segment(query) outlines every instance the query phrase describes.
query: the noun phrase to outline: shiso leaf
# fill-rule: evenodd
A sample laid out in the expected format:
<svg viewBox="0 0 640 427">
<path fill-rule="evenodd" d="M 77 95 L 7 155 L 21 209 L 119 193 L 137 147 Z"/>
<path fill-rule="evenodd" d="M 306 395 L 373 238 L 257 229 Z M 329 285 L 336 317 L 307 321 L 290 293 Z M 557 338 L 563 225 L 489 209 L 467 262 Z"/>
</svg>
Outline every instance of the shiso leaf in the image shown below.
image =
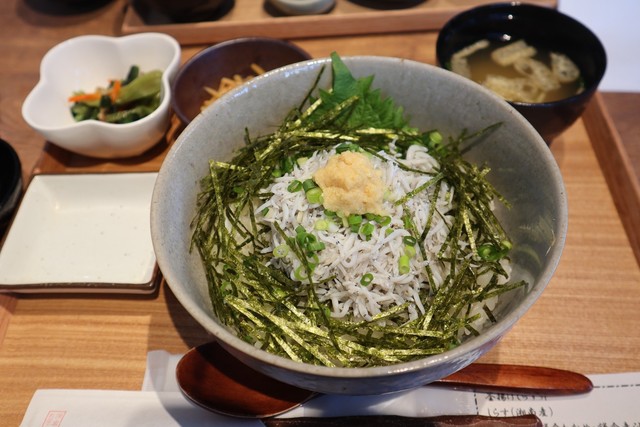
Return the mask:
<svg viewBox="0 0 640 427">
<path fill-rule="evenodd" d="M 310 120 L 322 116 L 335 107 L 353 97 L 359 100 L 353 107 L 351 113 L 342 119 L 340 124 L 347 129 L 358 129 L 369 128 L 399 130 L 409 126 L 403 108 L 396 105 L 392 99 L 383 97 L 379 89 L 370 89 L 375 76 L 369 76 L 356 79 L 337 53 L 333 52 L 331 56 L 333 84 L 331 90 L 319 90 L 321 104 L 314 112 Z"/>
</svg>

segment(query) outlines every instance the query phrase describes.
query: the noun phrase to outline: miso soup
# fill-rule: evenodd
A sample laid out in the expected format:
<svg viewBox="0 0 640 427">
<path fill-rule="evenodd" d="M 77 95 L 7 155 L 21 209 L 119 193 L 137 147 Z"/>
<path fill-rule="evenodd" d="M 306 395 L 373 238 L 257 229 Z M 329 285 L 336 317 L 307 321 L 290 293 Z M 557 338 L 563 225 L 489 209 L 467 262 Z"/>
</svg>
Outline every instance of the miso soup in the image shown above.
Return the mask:
<svg viewBox="0 0 640 427">
<path fill-rule="evenodd" d="M 450 66 L 451 70 L 487 87 L 508 101 L 535 103 L 556 101 L 578 94 L 583 90 L 583 82 L 578 68 L 567 55 L 527 44 L 523 39 L 507 43 L 497 41 L 481 40 L 456 52 L 452 57 Z"/>
</svg>

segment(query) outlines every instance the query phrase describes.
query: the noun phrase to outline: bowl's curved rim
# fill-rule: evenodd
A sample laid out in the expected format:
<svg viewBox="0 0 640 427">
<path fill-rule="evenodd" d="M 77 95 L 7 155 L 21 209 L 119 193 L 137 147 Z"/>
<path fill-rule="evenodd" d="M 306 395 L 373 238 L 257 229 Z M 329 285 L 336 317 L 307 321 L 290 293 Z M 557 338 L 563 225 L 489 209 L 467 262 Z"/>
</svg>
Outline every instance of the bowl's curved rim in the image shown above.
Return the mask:
<svg viewBox="0 0 640 427">
<path fill-rule="evenodd" d="M 130 129 L 144 126 L 149 122 L 155 121 L 158 116 L 164 115 L 171 105 L 172 94 L 171 89 L 171 83 L 180 65 L 181 53 L 181 47 L 176 39 L 164 33 L 152 32 L 147 32 L 122 36 L 84 35 L 68 39 L 54 46 L 44 55 L 40 64 L 40 79 L 27 96 L 22 105 L 22 115 L 25 121 L 33 128 L 42 132 L 60 132 L 83 128 L 105 130 L 112 132 L 125 132 Z M 34 104 L 33 97 L 48 84 L 47 73 L 48 63 L 60 52 L 67 49 L 74 49 L 79 43 L 90 44 L 96 41 L 108 42 L 117 45 L 126 44 L 139 39 L 147 39 L 147 43 L 162 43 L 170 47 L 172 51 L 172 55 L 162 75 L 162 99 L 160 105 L 148 115 L 133 122 L 120 124 L 110 123 L 94 120 L 90 120 L 55 126 L 48 126 L 40 124 L 33 119 L 31 112 Z"/>
<path fill-rule="evenodd" d="M 176 279 L 171 270 L 163 271 L 168 285 L 184 308 L 217 339 L 258 361 L 278 368 L 304 375 L 349 379 L 368 378 L 380 378 L 419 371 L 428 367 L 435 367 L 459 358 L 464 354 L 469 354 L 470 349 L 483 347 L 496 342 L 522 317 L 537 300 L 549 282 L 557 267 L 564 245 L 568 222 L 568 211 L 566 193 L 561 173 L 553 156 L 544 141 L 530 123 L 509 104 L 489 90 L 474 82 L 444 69 L 416 61 L 398 58 L 381 56 L 362 55 L 341 57 L 345 61 L 384 61 L 399 64 L 404 63 L 426 68 L 431 72 L 455 79 L 460 85 L 472 85 L 474 89 L 483 92 L 488 99 L 498 103 L 501 108 L 518 118 L 518 122 L 530 133 L 535 141 L 537 151 L 544 157 L 553 175 L 553 180 L 557 185 L 556 191 L 560 215 L 557 219 L 559 232 L 556 238 L 556 243 L 550 250 L 550 263 L 539 279 L 539 285 L 532 291 L 528 293 L 520 305 L 497 323 L 488 328 L 479 336 L 468 340 L 451 350 L 414 361 L 391 365 L 356 368 L 330 367 L 301 363 L 256 348 L 211 319 L 209 314 L 192 304 L 186 294 L 171 284 Z M 162 172 L 166 164 L 173 162 L 178 152 L 183 148 L 181 142 L 199 122 L 205 120 L 216 111 L 214 107 L 197 116 L 186 128 L 168 153 L 158 175 L 152 198 L 151 222 L 153 245 L 158 250 L 161 246 L 162 232 L 156 236 L 153 230 L 159 230 L 156 202 L 160 198 L 159 189 L 166 179 Z M 287 74 L 299 69 L 330 65 L 331 58 L 320 58 L 289 65 L 269 72 L 253 79 L 251 84 L 255 85 L 277 73 Z M 245 84 L 229 92 L 224 96 L 231 98 L 243 91 Z M 157 251 L 157 259 L 162 271 L 164 256 L 162 251 Z M 471 363 L 475 359 L 468 359 L 466 363 Z"/>
</svg>

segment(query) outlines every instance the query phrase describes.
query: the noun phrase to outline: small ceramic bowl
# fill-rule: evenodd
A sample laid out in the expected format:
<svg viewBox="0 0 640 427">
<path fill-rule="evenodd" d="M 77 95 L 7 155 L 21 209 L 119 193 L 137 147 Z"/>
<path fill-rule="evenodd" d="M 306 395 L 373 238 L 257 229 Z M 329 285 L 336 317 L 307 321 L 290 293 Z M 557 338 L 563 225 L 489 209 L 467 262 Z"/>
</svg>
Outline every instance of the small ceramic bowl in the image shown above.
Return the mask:
<svg viewBox="0 0 640 427">
<path fill-rule="evenodd" d="M 505 295 L 494 312 L 497 322 L 476 336 L 470 336 L 458 347 L 410 362 L 393 365 L 362 368 L 346 368 L 317 366 L 274 355 L 243 341 L 217 319 L 212 307 L 207 279 L 198 251 L 191 248 L 192 224 L 197 205 L 201 179 L 209 173 L 210 160 L 228 161 L 244 143 L 247 129 L 255 136 L 271 132 L 292 109 L 300 104 L 317 80 L 319 89 L 329 87 L 331 75 L 330 59 L 315 59 L 286 66 L 257 77 L 214 102 L 182 132 L 164 160 L 155 184 L 151 207 L 151 234 L 158 265 L 177 299 L 194 318 L 226 349 L 249 366 L 281 381 L 314 391 L 354 395 L 384 393 L 417 387 L 441 378 L 471 363 L 494 346 L 527 311 L 540 296 L 553 274 L 564 246 L 567 224 L 567 201 L 561 174 L 551 152 L 535 129 L 509 105 L 487 89 L 453 73 L 426 64 L 399 58 L 362 56 L 342 58 L 355 77 L 374 76 L 372 86 L 401 105 L 414 126 L 422 130 L 437 129 L 444 135 L 458 136 L 464 129 L 484 129 L 490 124 L 501 123 L 489 139 L 477 144 L 464 155 L 475 164 L 485 164 L 491 169 L 491 182 L 513 207 L 502 215 L 503 226 L 513 241 L 512 280 L 525 280 L 530 284 L 525 291 Z"/>
<path fill-rule="evenodd" d="M 231 78 L 236 74 L 244 77 L 255 75 L 255 71 L 251 69 L 251 64 L 256 64 L 266 71 L 290 64 L 306 60 L 312 58 L 309 54 L 295 44 L 283 40 L 265 37 L 251 37 L 234 39 L 216 44 L 204 49 L 195 55 L 182 66 L 173 84 L 173 108 L 175 113 L 184 124 L 191 122 L 201 111 L 203 104 L 212 97 L 205 91 L 205 87 L 217 89 L 224 77 Z"/>
<path fill-rule="evenodd" d="M 171 92 L 170 85 L 179 67 L 180 59 L 180 46 L 174 38 L 161 33 L 143 33 L 121 37 L 110 37 L 98 35 L 81 36 L 64 41 L 51 49 L 43 58 L 40 69 L 40 80 L 23 102 L 22 115 L 26 122 L 49 141 L 65 149 L 87 156 L 102 158 L 118 158 L 139 155 L 158 143 L 166 132 L 170 118 Z M 115 124 L 92 120 L 76 122 L 72 116 L 68 99 L 76 90 L 91 91 L 97 87 L 105 87 L 110 79 L 124 78 L 132 65 L 138 65 L 141 72 L 163 70 L 161 100 L 157 109 L 142 119 L 126 124 Z"/>
<path fill-rule="evenodd" d="M 558 101 L 537 103 L 509 102 L 528 119 L 548 143 L 565 130 L 579 118 L 596 90 L 605 72 L 607 61 L 605 50 L 597 36 L 580 22 L 554 9 L 540 6 L 515 3 L 490 4 L 470 9 L 455 16 L 444 25 L 438 36 L 436 47 L 436 54 L 439 65 L 450 70 L 450 61 L 453 54 L 479 40 L 484 39 L 503 41 L 523 39 L 529 44 L 567 55 L 579 67 L 585 88 L 581 93 Z"/>
<path fill-rule="evenodd" d="M 0 139 L 0 238 L 16 207 L 20 198 L 22 191 L 22 176 L 21 163 L 17 154 L 11 145 L 4 140 Z"/>
<path fill-rule="evenodd" d="M 320 14 L 325 13 L 332 9 L 335 5 L 335 0 L 268 0 L 271 5 L 281 12 L 287 15 L 301 15 Z"/>
</svg>

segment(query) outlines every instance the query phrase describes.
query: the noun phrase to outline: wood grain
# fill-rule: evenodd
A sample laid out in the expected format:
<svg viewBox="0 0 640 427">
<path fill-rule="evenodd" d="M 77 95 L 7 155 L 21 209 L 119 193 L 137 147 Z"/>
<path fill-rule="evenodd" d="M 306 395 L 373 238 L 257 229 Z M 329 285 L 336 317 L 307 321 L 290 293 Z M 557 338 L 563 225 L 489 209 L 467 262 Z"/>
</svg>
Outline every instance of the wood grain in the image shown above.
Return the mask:
<svg viewBox="0 0 640 427">
<path fill-rule="evenodd" d="M 638 167 L 640 167 L 640 149 L 637 143 L 625 146 L 611 116 L 606 109 L 597 108 L 598 102 L 602 103 L 603 97 L 598 93 L 598 99 L 588 107 L 584 114 L 584 120 L 594 149 L 601 165 L 614 198 L 615 203 L 624 225 L 632 247 L 640 264 L 640 181 L 638 177 Z M 622 98 L 629 108 L 624 110 L 618 110 L 617 115 L 633 111 L 629 102 L 630 98 L 640 102 L 640 95 L 626 96 Z M 634 132 L 630 127 L 626 126 L 621 130 L 630 133 L 628 138 L 637 142 L 640 135 L 640 131 Z M 609 133 L 605 129 L 610 129 Z"/>
<path fill-rule="evenodd" d="M 593 388 L 593 383 L 589 378 L 581 374 L 571 371 L 535 366 L 499 364 L 472 363 L 466 367 L 440 380 L 436 384 L 463 390 L 479 391 L 496 393 L 537 394 L 549 396 L 582 394 L 590 392 Z"/>
<path fill-rule="evenodd" d="M 640 143 L 640 125 L 638 122 L 638 108 L 640 105 L 640 92 L 631 93 L 611 92 L 602 92 L 600 95 L 610 118 L 614 124 L 623 146 L 623 150 L 629 159 L 636 176 L 640 176 Z"/>
</svg>

